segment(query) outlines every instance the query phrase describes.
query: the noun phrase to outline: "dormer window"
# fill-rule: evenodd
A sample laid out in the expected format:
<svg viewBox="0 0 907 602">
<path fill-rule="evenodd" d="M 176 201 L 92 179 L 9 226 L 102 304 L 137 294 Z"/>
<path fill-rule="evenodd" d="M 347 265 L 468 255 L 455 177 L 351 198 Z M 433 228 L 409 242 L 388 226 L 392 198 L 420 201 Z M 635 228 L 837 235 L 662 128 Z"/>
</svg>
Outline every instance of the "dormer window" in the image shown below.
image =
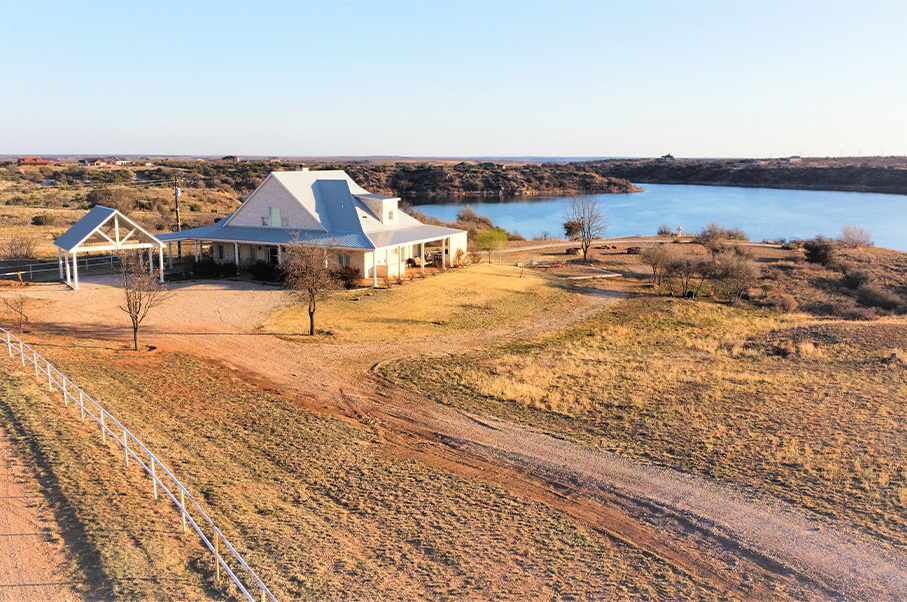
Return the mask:
<svg viewBox="0 0 907 602">
<path fill-rule="evenodd" d="M 270 221 L 269 225 L 272 227 L 281 227 L 283 224 L 280 213 L 280 207 L 269 207 L 270 217 Z"/>
<path fill-rule="evenodd" d="M 390 210 L 388 213 L 388 221 L 394 221 L 395 216 L 395 212 L 394 210 Z"/>
</svg>

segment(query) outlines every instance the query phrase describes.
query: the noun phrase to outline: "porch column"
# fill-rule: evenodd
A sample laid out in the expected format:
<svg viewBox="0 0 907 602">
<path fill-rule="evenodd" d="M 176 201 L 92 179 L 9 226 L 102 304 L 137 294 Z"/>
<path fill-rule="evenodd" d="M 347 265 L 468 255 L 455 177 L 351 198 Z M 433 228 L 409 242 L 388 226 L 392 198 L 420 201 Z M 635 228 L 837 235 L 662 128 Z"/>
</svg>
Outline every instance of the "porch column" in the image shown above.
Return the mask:
<svg viewBox="0 0 907 602">
<path fill-rule="evenodd" d="M 159 261 L 159 282 L 162 283 L 164 282 L 164 273 L 163 246 L 159 246 L 159 258 L 158 256 Z"/>
<path fill-rule="evenodd" d="M 148 252 L 148 261 L 149 275 L 153 275 L 154 270 L 153 253 L 153 248 L 149 247 Z"/>
<path fill-rule="evenodd" d="M 277 254 L 278 264 L 282 264 L 282 245 L 277 245 Z"/>
<path fill-rule="evenodd" d="M 373 288 L 377 288 L 378 284 L 377 277 L 377 248 L 373 252 Z"/>
<path fill-rule="evenodd" d="M 425 244 L 423 241 L 420 245 L 420 261 L 421 273 L 424 277 L 425 270 L 424 268 L 425 254 Z"/>
<path fill-rule="evenodd" d="M 199 241 L 197 240 L 195 241 L 194 242 L 194 257 L 196 262 L 200 261 L 199 260 Z"/>
<path fill-rule="evenodd" d="M 79 290 L 78 273 L 78 266 L 77 253 L 73 251 L 72 255 L 73 271 L 73 286 L 74 290 Z"/>
<path fill-rule="evenodd" d="M 403 254 L 402 247 L 398 247 L 397 249 L 398 267 L 398 279 L 402 279 L 402 256 Z"/>
<path fill-rule="evenodd" d="M 66 274 L 66 282 L 71 288 L 72 286 L 71 270 L 70 267 L 69 254 L 67 251 L 64 255 L 65 268 Z"/>
<path fill-rule="evenodd" d="M 64 276 L 64 272 L 62 256 L 62 251 L 63 250 L 58 247 L 58 258 L 59 270 L 60 280 L 63 280 Z"/>
<path fill-rule="evenodd" d="M 173 268 L 173 255 L 172 242 L 168 242 L 168 268 L 171 269 Z"/>
<path fill-rule="evenodd" d="M 234 252 L 235 262 L 238 267 L 239 265 L 239 255 L 238 242 L 234 242 Z"/>
</svg>

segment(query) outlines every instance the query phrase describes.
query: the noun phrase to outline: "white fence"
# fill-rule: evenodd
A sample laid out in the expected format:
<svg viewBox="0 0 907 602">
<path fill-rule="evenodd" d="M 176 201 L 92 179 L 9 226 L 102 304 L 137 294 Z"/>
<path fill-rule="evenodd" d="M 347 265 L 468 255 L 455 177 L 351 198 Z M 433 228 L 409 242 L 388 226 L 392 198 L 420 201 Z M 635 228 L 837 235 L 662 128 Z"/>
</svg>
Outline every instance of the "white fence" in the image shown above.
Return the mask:
<svg viewBox="0 0 907 602">
<path fill-rule="evenodd" d="M 9 278 L 33 281 L 38 278 L 43 281 L 56 280 L 60 277 L 60 261 L 48 261 L 28 264 L 0 267 L 0 278 Z M 76 259 L 80 268 L 84 269 L 87 275 L 91 267 L 101 267 L 112 270 L 118 269 L 120 261 L 116 255 L 85 257 Z"/>
<path fill-rule="evenodd" d="M 159 488 L 170 498 L 181 514 L 183 532 L 187 532 L 187 522 L 192 526 L 205 546 L 213 553 L 216 560 L 216 577 L 219 582 L 222 568 L 249 602 L 258 602 L 249 589 L 260 595 L 261 602 L 277 602 L 275 598 L 185 488 L 149 449 L 119 422 L 41 356 L 19 338 L 0 326 L 0 331 L 5 335 L 9 356 L 14 358 L 14 351 L 19 355 L 23 369 L 29 363 L 33 364 L 36 379 L 43 379 L 42 375 L 46 376 L 48 389 L 53 392 L 55 386 L 62 394 L 62 401 L 66 407 L 71 401 L 79 407 L 81 419 L 84 424 L 87 416 L 94 420 L 101 428 L 102 440 L 105 444 L 109 435 L 123 450 L 126 467 L 130 465 L 130 457 L 152 477 L 154 499 L 158 499 Z M 237 566 L 244 570 L 252 587 L 247 588 L 226 562 L 231 556 Z M 190 512 L 193 508 L 202 522 L 201 527 Z M 203 531 L 205 523 L 212 534 L 210 539 Z M 226 546 L 227 552 L 221 553 L 221 545 Z"/>
</svg>

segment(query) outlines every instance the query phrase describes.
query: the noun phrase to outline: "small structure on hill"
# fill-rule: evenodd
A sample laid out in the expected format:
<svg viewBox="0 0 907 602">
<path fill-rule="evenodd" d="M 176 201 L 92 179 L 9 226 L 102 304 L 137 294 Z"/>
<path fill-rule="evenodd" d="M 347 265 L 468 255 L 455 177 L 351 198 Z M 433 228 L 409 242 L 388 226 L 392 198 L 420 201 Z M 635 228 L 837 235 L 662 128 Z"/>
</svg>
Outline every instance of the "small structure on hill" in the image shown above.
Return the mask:
<svg viewBox="0 0 907 602">
<path fill-rule="evenodd" d="M 17 162 L 18 166 L 44 166 L 51 165 L 54 163 L 50 160 L 46 159 L 42 157 L 33 157 L 19 157 Z"/>
<path fill-rule="evenodd" d="M 92 209 L 54 242 L 58 249 L 58 257 L 61 281 L 65 278 L 66 283 L 75 290 L 79 289 L 78 272 L 78 255 L 94 252 L 148 251 L 149 271 L 153 272 L 154 268 L 153 254 L 157 249 L 158 257 L 159 280 L 164 282 L 163 255 L 164 244 L 118 210 L 98 205 Z"/>
</svg>

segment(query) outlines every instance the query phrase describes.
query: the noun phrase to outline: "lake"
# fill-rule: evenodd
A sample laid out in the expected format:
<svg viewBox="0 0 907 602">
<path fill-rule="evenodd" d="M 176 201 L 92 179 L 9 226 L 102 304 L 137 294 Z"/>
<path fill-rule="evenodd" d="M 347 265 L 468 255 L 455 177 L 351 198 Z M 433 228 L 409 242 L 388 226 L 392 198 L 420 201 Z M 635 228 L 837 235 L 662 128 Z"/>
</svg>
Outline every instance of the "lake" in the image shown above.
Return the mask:
<svg viewBox="0 0 907 602">
<path fill-rule="evenodd" d="M 665 224 L 674 230 L 680 225 L 687 234 L 694 234 L 713 220 L 726 227 L 740 227 L 752 240 L 806 238 L 820 234 L 836 238 L 844 224 L 857 224 L 870 230 L 875 245 L 907 252 L 907 195 L 684 185 L 640 184 L 646 191 L 642 193 L 596 195 L 609 217 L 608 237 L 655 235 L 660 225 Z M 445 221 L 453 221 L 461 205 L 468 204 L 478 213 L 489 217 L 495 225 L 528 238 L 546 235 L 561 239 L 568 197 L 531 197 L 471 200 L 467 198 L 439 199 L 433 197 L 412 202 L 420 211 Z"/>
</svg>

